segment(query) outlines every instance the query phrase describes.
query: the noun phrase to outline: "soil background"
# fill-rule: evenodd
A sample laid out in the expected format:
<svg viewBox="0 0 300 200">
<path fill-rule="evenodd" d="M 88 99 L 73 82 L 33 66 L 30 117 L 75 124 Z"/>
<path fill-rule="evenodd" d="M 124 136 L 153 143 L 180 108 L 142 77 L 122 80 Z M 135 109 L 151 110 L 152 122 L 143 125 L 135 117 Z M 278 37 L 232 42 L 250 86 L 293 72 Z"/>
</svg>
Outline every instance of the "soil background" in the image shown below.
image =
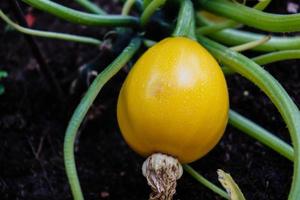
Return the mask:
<svg viewBox="0 0 300 200">
<path fill-rule="evenodd" d="M 64 92 L 64 96 L 59 98 L 56 90 L 49 88 L 49 83 L 43 75 L 27 41 L 20 33 L 8 29 L 2 20 L 0 22 L 0 69 L 7 70 L 9 77 L 1 81 L 6 89 L 5 94 L 0 96 L 0 199 L 6 200 L 15 199 L 33 200 L 54 199 L 58 200 L 72 199 L 63 165 L 63 140 L 66 127 L 72 113 L 93 77 L 93 73 L 85 74 L 80 71 L 82 66 L 100 54 L 102 61 L 93 71 L 101 71 L 115 56 L 105 47 L 98 48 L 76 43 L 36 38 L 46 63 L 53 72 L 56 79 Z M 141 172 L 142 158 L 132 151 L 123 140 L 120 134 L 116 119 L 116 104 L 119 90 L 127 72 L 126 68 L 119 73 L 105 86 L 92 107 L 80 131 L 76 145 L 76 158 L 80 180 L 86 199 L 109 199 L 134 200 L 147 199 L 150 191 Z M 202 159 L 192 164 L 195 169 L 218 185 L 216 170 L 220 168 L 230 173 L 238 184 L 248 200 L 283 200 L 287 199 L 292 177 L 292 163 L 243 133 L 233 128 L 228 125 L 225 135 L 215 149 Z M 238 75 L 227 77 L 231 108 L 248 117 L 286 141 L 290 142 L 288 132 L 277 110 L 268 99 L 257 87 Z M 33 9 L 21 4 L 25 14 L 31 13 L 36 19 L 33 28 L 44 30 L 52 30 L 96 37 L 102 39 L 109 29 L 97 28 L 89 28 L 84 26 L 74 25 L 37 10 Z M 294 60 L 265 66 L 267 70 L 275 76 L 299 106 L 300 102 L 300 74 L 299 61 Z M 178 183 L 177 192 L 175 196 L 176 200 L 183 199 L 223 199 L 195 181 L 192 177 L 185 173 Z M 121 7 L 117 1 L 100 0 L 95 2 L 99 3 L 103 8 L 111 13 L 119 13 Z M 287 3 L 292 1 L 273 0 L 272 4 L 267 10 L 271 12 L 286 13 Z M 0 1 L 0 8 L 13 19 L 15 18 L 8 1 Z M 71 0 L 65 0 L 64 4 L 73 8 L 83 10 Z M 300 6 L 299 1 L 293 1 Z"/>
</svg>

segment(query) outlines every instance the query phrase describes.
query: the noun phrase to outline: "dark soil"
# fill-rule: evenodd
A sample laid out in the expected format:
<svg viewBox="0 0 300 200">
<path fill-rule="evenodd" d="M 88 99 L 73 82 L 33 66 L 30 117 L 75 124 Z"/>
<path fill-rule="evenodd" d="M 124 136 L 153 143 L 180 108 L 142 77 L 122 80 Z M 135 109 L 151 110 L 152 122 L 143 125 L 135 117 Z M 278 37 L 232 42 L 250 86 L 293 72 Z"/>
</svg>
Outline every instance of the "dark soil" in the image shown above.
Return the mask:
<svg viewBox="0 0 300 200">
<path fill-rule="evenodd" d="M 4 95 L 0 96 L 0 199 L 72 199 L 64 170 L 63 157 L 63 138 L 68 121 L 91 79 L 78 72 L 80 67 L 102 52 L 101 63 L 95 70 L 100 71 L 114 56 L 108 50 L 67 42 L 42 39 L 36 39 L 47 64 L 52 70 L 64 93 L 64 98 L 58 98 L 57 91 L 51 88 L 43 75 L 27 42 L 21 34 L 13 31 L 5 31 L 6 26 L 1 20 L 0 25 L 0 68 L 8 71 L 9 77 L 3 81 L 6 91 Z M 123 199 L 133 200 L 148 199 L 149 189 L 141 173 L 142 158 L 132 151 L 124 142 L 120 134 L 116 120 L 116 104 L 118 93 L 127 72 L 122 71 L 105 86 L 89 113 L 81 129 L 76 148 L 76 157 L 80 179 L 86 199 Z M 243 133 L 233 128 L 228 126 L 224 137 L 215 149 L 202 159 L 191 165 L 203 175 L 217 184 L 216 170 L 220 168 L 230 173 L 239 185 L 248 200 L 282 200 L 287 199 L 292 178 L 292 163 Z M 278 112 L 265 95 L 255 86 L 240 76 L 236 75 L 228 78 L 231 107 L 268 129 L 289 143 L 289 134 Z M 267 70 L 279 80 L 298 105 L 300 104 L 300 70 L 298 61 L 288 61 L 267 66 Z M 33 28 L 39 29 L 73 33 L 101 38 L 108 29 L 91 28 L 75 25 L 62 21 L 42 12 L 34 10 L 33 14 L 38 18 Z M 186 173 L 179 182 L 175 199 L 222 199 L 204 187 Z M 107 10 L 111 10 L 116 13 L 120 11 L 119 6 L 108 1 L 99 1 Z M 285 1 L 273 1 L 273 10 L 284 12 L 285 8 Z M 14 14 L 6 1 L 1 1 L 0 7 L 13 18 Z M 63 1 L 68 5 L 80 9 L 71 1 Z M 23 10 L 27 13 L 30 9 L 23 6 Z"/>
</svg>

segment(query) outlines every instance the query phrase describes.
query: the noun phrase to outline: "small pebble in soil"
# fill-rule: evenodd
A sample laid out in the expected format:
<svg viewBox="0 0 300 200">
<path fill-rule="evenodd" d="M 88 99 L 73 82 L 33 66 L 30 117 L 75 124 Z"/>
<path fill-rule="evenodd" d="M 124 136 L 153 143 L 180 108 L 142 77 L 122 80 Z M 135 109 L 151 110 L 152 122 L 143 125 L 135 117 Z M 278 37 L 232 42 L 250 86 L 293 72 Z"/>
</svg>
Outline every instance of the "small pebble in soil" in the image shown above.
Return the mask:
<svg viewBox="0 0 300 200">
<path fill-rule="evenodd" d="M 299 5 L 295 3 L 291 2 L 290 1 L 287 5 L 287 11 L 290 13 L 297 13 L 299 9 Z"/>
<path fill-rule="evenodd" d="M 108 198 L 110 195 L 108 192 L 104 191 L 103 190 L 100 194 L 101 198 Z"/>
<path fill-rule="evenodd" d="M 246 89 L 243 93 L 243 94 L 245 97 L 249 96 L 249 91 L 247 90 Z"/>
</svg>

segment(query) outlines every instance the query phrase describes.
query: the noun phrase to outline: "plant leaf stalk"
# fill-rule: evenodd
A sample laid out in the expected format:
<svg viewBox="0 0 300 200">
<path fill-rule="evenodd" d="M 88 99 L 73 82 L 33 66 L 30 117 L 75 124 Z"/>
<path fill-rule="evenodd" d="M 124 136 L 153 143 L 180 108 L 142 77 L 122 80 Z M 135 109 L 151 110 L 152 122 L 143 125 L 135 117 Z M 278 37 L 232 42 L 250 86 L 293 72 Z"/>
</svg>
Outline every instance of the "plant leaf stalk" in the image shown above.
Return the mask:
<svg viewBox="0 0 300 200">
<path fill-rule="evenodd" d="M 86 9 L 86 10 L 96 14 L 103 15 L 104 15 L 107 13 L 95 4 L 88 0 L 75 0 L 76 2 Z"/>
<path fill-rule="evenodd" d="M 141 16 L 141 25 L 144 26 L 147 24 L 153 14 L 157 9 L 165 4 L 166 0 L 154 0 L 150 2 L 147 6 L 143 12 Z"/>
<path fill-rule="evenodd" d="M 23 27 L 15 23 L 11 20 L 4 14 L 2 10 L 0 10 L 0 18 L 2 19 L 8 24 L 14 28 L 18 31 L 22 33 L 39 37 L 42 37 L 54 39 L 58 39 L 63 40 L 76 42 L 90 44 L 99 46 L 101 43 L 101 41 L 97 39 L 89 37 L 73 35 L 74 34 L 67 34 L 54 32 L 44 31 L 35 30 L 28 28 Z"/>
<path fill-rule="evenodd" d="M 131 9 L 135 2 L 135 0 L 126 0 L 126 1 L 123 6 L 121 14 L 124 15 L 128 15 Z"/>
<path fill-rule="evenodd" d="M 235 51 L 240 52 L 248 50 L 250 50 L 267 42 L 271 39 L 271 36 L 267 36 L 260 39 L 261 40 L 253 41 L 239 45 L 231 47 L 230 48 L 230 49 Z"/>
<path fill-rule="evenodd" d="M 65 20 L 75 23 L 84 25 L 95 26 L 138 26 L 139 22 L 137 18 L 135 17 L 130 16 L 114 15 L 105 15 L 91 14 L 79 11 L 66 7 L 54 2 L 47 0 L 21 0 L 28 4 L 36 8 L 44 11 L 54 15 Z"/>
<path fill-rule="evenodd" d="M 187 37 L 195 40 L 196 39 L 195 32 L 195 22 L 193 3 L 189 0 L 181 0 L 180 3 L 180 8 L 175 29 L 172 35 L 178 37 Z"/>
<path fill-rule="evenodd" d="M 197 31 L 198 34 L 207 35 L 221 30 L 229 28 L 233 28 L 241 24 L 233 20 L 227 20 L 226 22 L 220 23 L 212 24 L 202 27 L 198 28 Z M 269 5 L 272 0 L 261 0 L 263 1 L 259 1 L 253 8 L 259 10 L 263 10 Z"/>
<path fill-rule="evenodd" d="M 256 139 L 263 144 L 264 144 L 277 152 L 288 159 L 293 162 L 294 158 L 294 152 L 292 147 L 274 135 L 255 123 L 236 112 L 232 110 L 230 110 L 229 115 L 229 124 L 243 132 L 248 133 L 246 134 Z"/>
<path fill-rule="evenodd" d="M 266 36 L 266 35 L 237 30 L 229 29 L 228 30 L 224 30 L 220 32 L 209 35 L 209 37 L 217 41 L 227 45 L 238 45 L 249 42 L 253 41 L 258 40 Z M 300 49 L 300 37 L 297 36 L 293 37 L 284 37 L 272 36 L 270 40 L 267 42 L 263 44 L 252 49 L 252 50 L 268 52 L 273 51 L 285 50 Z"/>
<path fill-rule="evenodd" d="M 222 63 L 228 66 L 245 77 L 257 85 L 261 89 L 265 92 L 277 108 L 286 123 L 291 136 L 292 141 L 294 149 L 294 168 L 292 186 L 289 195 L 289 200 L 296 200 L 300 199 L 300 167 L 299 163 L 300 159 L 300 122 L 300 114 L 299 110 L 295 104 L 281 85 L 266 71 L 254 62 L 246 57 L 223 46 L 202 36 L 198 36 L 198 41 L 202 44 Z"/>
<path fill-rule="evenodd" d="M 226 0 L 198 0 L 199 5 L 203 8 L 209 11 L 236 21 L 249 26 L 262 30 L 274 32 L 293 32 L 300 31 L 300 14 L 287 14 L 289 15 L 272 14 L 260 11 L 246 6 L 238 3 L 234 3 Z"/>
<path fill-rule="evenodd" d="M 300 50 L 285 50 L 281 51 L 273 52 L 266 54 L 264 54 L 253 58 L 251 59 L 257 63 L 257 64 L 262 65 L 263 65 L 279 61 L 294 59 L 300 59 Z"/>
<path fill-rule="evenodd" d="M 283 51 L 278 51 L 265 54 L 252 58 L 253 61 L 260 65 L 264 65 L 279 61 L 289 60 L 294 59 L 300 59 L 300 50 L 281 50 Z M 224 74 L 229 75 L 236 73 L 233 70 L 226 66 L 225 65 L 222 69 L 224 73 Z"/>
<path fill-rule="evenodd" d="M 130 43 L 116 59 L 105 69 L 98 75 L 89 88 L 79 104 L 75 110 L 70 120 L 66 131 L 64 143 L 64 159 L 66 171 L 69 182 L 73 196 L 74 200 L 84 200 L 77 173 L 75 160 L 74 155 L 74 144 L 76 137 L 77 132 L 80 125 L 93 102 L 100 91 L 106 82 L 110 80 L 132 57 L 139 48 L 141 43 L 140 38 L 134 38 Z"/>
<path fill-rule="evenodd" d="M 231 29 L 228 29 L 207 35 L 207 37 L 226 45 L 238 45 L 250 42 L 259 40 L 264 37 L 266 37 L 266 35 L 246 31 Z M 261 51 L 266 52 L 284 50 L 300 49 L 300 37 L 298 36 L 291 37 L 287 36 L 282 37 L 278 36 L 272 36 L 270 40 L 267 42 L 263 44 L 252 49 L 252 50 L 257 51 Z M 202 16 L 198 14 L 197 17 L 198 22 L 199 22 L 205 25 L 213 24 Z M 198 32 L 197 35 L 199 35 Z"/>
<path fill-rule="evenodd" d="M 194 178 L 203 185 L 211 190 L 217 194 L 221 196 L 226 199 L 229 199 L 229 197 L 227 193 L 223 190 L 205 178 L 201 175 L 189 165 L 185 164 L 183 165 L 182 165 L 184 170 L 187 172 Z"/>
</svg>

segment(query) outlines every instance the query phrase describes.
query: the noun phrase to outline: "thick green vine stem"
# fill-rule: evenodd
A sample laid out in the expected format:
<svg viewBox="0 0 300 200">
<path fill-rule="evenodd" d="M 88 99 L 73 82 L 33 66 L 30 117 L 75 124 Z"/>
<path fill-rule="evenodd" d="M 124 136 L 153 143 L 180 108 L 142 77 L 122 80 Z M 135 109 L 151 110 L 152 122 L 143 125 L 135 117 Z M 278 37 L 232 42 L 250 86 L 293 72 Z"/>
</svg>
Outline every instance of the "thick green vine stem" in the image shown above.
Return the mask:
<svg viewBox="0 0 300 200">
<path fill-rule="evenodd" d="M 246 25 L 262 30 L 274 32 L 293 32 L 300 31 L 300 14 L 291 14 L 287 15 L 273 14 L 263 12 L 246 6 L 238 3 L 234 3 L 227 0 L 197 0 L 201 7 L 209 11 L 220 15 L 229 18 Z"/>
<path fill-rule="evenodd" d="M 294 59 L 300 59 L 300 50 L 282 50 L 284 51 L 279 51 L 266 54 L 264 54 L 253 58 L 251 59 L 257 63 L 257 64 L 262 65 L 263 65 L 279 61 Z"/>
<path fill-rule="evenodd" d="M 241 131 L 246 133 L 250 136 L 256 139 L 263 144 L 264 144 L 277 152 L 288 159 L 292 161 L 294 160 L 294 152 L 292 147 L 274 135 L 263 128 L 259 126 L 255 123 L 244 117 L 238 113 L 232 110 L 230 110 L 229 115 L 229 124 L 230 124 Z"/>
<path fill-rule="evenodd" d="M 227 199 L 229 199 L 229 197 L 227 193 L 223 190 L 205 178 L 196 171 L 190 166 L 186 164 L 182 165 L 183 169 L 187 172 L 194 178 L 199 182 L 217 194 L 218 194 L 224 198 Z"/>
<path fill-rule="evenodd" d="M 287 60 L 294 59 L 300 59 L 300 50 L 284 50 L 282 51 L 278 51 L 265 54 L 252 58 L 253 61 L 260 65 L 262 65 L 269 64 L 274 62 Z M 224 73 L 224 74 L 229 75 L 236 73 L 228 67 L 224 66 L 222 69 Z"/>
<path fill-rule="evenodd" d="M 221 30 L 229 28 L 233 28 L 239 25 L 239 23 L 233 20 L 227 20 L 226 22 L 220 23 L 212 24 L 202 27 L 200 27 L 197 31 L 198 34 L 207 35 Z M 262 0 L 258 2 L 253 8 L 259 10 L 263 10 L 270 4 L 271 0 Z"/>
<path fill-rule="evenodd" d="M 91 14 L 79 11 L 69 8 L 66 7 L 54 2 L 47 0 L 21 0 L 28 4 L 36 8 L 44 11 L 71 22 L 84 25 L 97 26 L 137 26 L 138 24 L 138 20 L 136 17 L 116 15 L 105 15 Z"/>
<path fill-rule="evenodd" d="M 196 39 L 195 32 L 195 22 L 194 17 L 195 19 L 194 13 L 193 2 L 192 4 L 191 0 L 181 0 L 180 3 L 180 8 L 175 29 L 172 35 L 174 36 L 181 37 L 188 37 L 194 39 Z"/>
<path fill-rule="evenodd" d="M 266 35 L 255 33 L 244 31 L 232 29 L 227 29 L 215 33 L 209 34 L 206 36 L 208 37 L 223 44 L 230 45 L 238 45 L 246 43 L 253 41 L 259 40 L 264 37 L 266 37 Z M 300 37 L 298 36 L 293 37 L 283 36 L 284 37 L 276 36 L 272 36 L 270 40 L 267 42 L 259 46 L 252 49 L 253 50 L 266 52 L 283 50 L 300 49 Z M 213 24 L 200 15 L 197 15 L 197 19 L 201 24 L 206 25 Z M 196 35 L 200 35 L 202 34 L 198 34 Z"/>
<path fill-rule="evenodd" d="M 91 12 L 96 14 L 105 15 L 106 13 L 106 12 L 96 5 L 90 1 L 88 0 L 75 0 L 76 2 L 82 6 L 87 10 Z"/>
<path fill-rule="evenodd" d="M 59 33 L 55 32 L 43 31 L 35 30 L 23 27 L 15 23 L 11 20 L 0 10 L 0 18 L 2 19 L 8 24 L 18 31 L 22 33 L 39 37 L 50 38 L 76 42 L 90 44 L 99 46 L 101 43 L 101 41 L 97 39 L 89 37 L 79 36 L 71 34 Z"/>
<path fill-rule="evenodd" d="M 126 0 L 126 1 L 123 6 L 121 14 L 124 15 L 128 15 L 131 9 L 135 2 L 135 0 Z"/>
<path fill-rule="evenodd" d="M 165 4 L 166 0 L 153 0 L 147 4 L 147 6 L 143 12 L 141 16 L 141 25 L 144 26 L 146 25 L 155 11 L 159 8 Z"/>
<path fill-rule="evenodd" d="M 244 56 L 225 47 L 219 44 L 204 37 L 199 36 L 198 39 L 220 62 L 228 66 L 248 79 L 257 85 L 261 89 L 265 92 L 277 108 L 286 123 L 291 136 L 291 138 L 294 148 L 294 168 L 292 186 L 289 195 L 289 200 L 300 200 L 300 167 L 299 163 L 300 159 L 300 122 L 300 114 L 299 110 L 295 104 L 281 85 L 266 71 L 258 65 L 253 61 Z"/>
<path fill-rule="evenodd" d="M 141 0 L 142 2 L 143 10 L 145 10 L 149 4 L 150 4 L 152 0 Z"/>
<path fill-rule="evenodd" d="M 209 35 L 209 37 L 224 44 L 229 45 L 238 45 L 249 42 L 253 41 L 258 40 L 266 36 L 266 35 L 237 30 L 230 29 L 226 30 L 225 30 Z M 270 40 L 267 42 L 259 46 L 252 49 L 252 50 L 268 52 L 272 51 L 287 50 L 296 49 L 300 49 L 300 38 L 299 36 L 291 37 L 285 36 L 281 37 L 277 36 L 272 36 Z"/>
<path fill-rule="evenodd" d="M 80 185 L 77 173 L 74 155 L 74 144 L 77 132 L 79 127 L 90 107 L 97 95 L 100 91 L 104 84 L 120 70 L 132 57 L 139 48 L 142 41 L 138 38 L 134 38 L 130 43 L 116 59 L 104 70 L 98 75 L 91 85 L 74 112 L 66 131 L 64 143 L 64 159 L 66 171 L 69 182 L 73 196 L 75 200 L 82 200 L 84 199 Z"/>
<path fill-rule="evenodd" d="M 232 28 L 233 28 L 239 25 L 239 23 L 232 20 L 228 20 L 228 21 L 222 23 L 218 23 L 202 27 L 198 28 L 197 31 L 198 34 L 206 35 L 223 30 L 223 29 Z"/>
</svg>

